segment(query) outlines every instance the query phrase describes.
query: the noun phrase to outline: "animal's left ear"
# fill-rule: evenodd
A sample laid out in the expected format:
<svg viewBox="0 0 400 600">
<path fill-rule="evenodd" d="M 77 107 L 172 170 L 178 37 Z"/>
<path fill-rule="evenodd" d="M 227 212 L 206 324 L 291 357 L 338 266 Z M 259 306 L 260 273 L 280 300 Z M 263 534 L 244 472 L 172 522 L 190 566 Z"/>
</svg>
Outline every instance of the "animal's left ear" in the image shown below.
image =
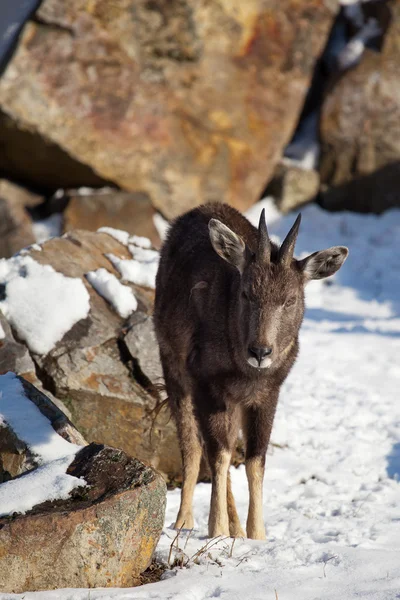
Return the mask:
<svg viewBox="0 0 400 600">
<path fill-rule="evenodd" d="M 216 253 L 222 258 L 238 269 L 242 273 L 244 269 L 246 261 L 246 247 L 243 239 L 217 219 L 210 219 L 209 224 L 209 233 L 211 243 Z"/>
<path fill-rule="evenodd" d="M 298 264 L 303 271 L 307 280 L 318 279 L 322 279 L 332 275 L 338 271 L 348 256 L 348 248 L 341 246 L 336 246 L 328 249 L 316 252 L 312 254 L 304 259 L 298 261 Z"/>
</svg>

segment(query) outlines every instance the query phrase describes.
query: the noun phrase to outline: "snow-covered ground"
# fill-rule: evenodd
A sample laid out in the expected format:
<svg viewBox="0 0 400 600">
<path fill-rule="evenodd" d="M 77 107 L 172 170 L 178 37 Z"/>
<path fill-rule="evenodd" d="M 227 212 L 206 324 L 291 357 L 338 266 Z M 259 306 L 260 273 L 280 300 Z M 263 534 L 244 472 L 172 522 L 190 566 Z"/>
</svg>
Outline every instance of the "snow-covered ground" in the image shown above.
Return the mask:
<svg viewBox="0 0 400 600">
<path fill-rule="evenodd" d="M 282 391 L 266 468 L 264 512 L 268 542 L 244 540 L 213 540 L 205 549 L 210 491 L 210 484 L 198 484 L 195 493 L 196 529 L 189 535 L 183 532 L 176 542 L 181 550 L 170 550 L 176 532 L 171 527 L 178 509 L 179 490 L 169 491 L 165 526 L 157 551 L 157 559 L 183 562 L 187 566 L 168 569 L 162 581 L 135 589 L 65 590 L 0 596 L 1 600 L 18 597 L 27 600 L 128 600 L 202 600 L 213 598 L 225 600 L 394 600 L 400 596 L 400 211 L 392 210 L 379 217 L 344 213 L 329 214 L 314 206 L 304 208 L 297 250 L 298 255 L 338 244 L 348 245 L 351 253 L 342 270 L 331 281 L 310 282 L 307 294 L 308 309 L 302 330 L 300 356 Z M 231 472 L 239 514 L 244 523 L 247 509 L 247 488 L 244 467 Z M 282 238 L 293 221 L 293 217 L 280 217 L 267 199 L 267 220 L 271 233 Z M 261 208 L 261 203 L 250 211 L 249 217 L 256 222 Z"/>
</svg>

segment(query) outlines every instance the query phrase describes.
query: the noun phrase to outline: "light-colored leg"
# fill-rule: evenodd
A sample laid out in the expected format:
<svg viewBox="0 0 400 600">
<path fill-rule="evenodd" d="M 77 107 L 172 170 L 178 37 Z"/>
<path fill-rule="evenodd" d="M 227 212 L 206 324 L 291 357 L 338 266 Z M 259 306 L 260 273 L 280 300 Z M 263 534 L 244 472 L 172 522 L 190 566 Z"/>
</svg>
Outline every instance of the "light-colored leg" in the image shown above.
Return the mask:
<svg viewBox="0 0 400 600">
<path fill-rule="evenodd" d="M 232 537 L 247 537 L 241 526 L 239 518 L 237 512 L 234 498 L 231 487 L 231 480 L 229 471 L 228 470 L 227 485 L 227 505 L 229 524 L 229 535 Z"/>
<path fill-rule="evenodd" d="M 215 537 L 221 535 L 226 536 L 230 536 L 229 526 L 227 494 L 228 476 L 228 472 L 231 461 L 231 453 L 225 450 L 220 450 L 217 455 L 214 465 L 210 465 L 212 476 L 212 487 L 211 502 L 208 528 L 210 537 Z"/>
<path fill-rule="evenodd" d="M 252 539 L 265 540 L 266 538 L 265 528 L 263 518 L 263 499 L 262 490 L 264 474 L 264 460 L 260 457 L 256 457 L 246 461 L 246 473 L 248 481 L 249 491 L 249 508 L 246 528 L 247 530 L 247 536 Z"/>
<path fill-rule="evenodd" d="M 183 481 L 180 507 L 174 528 L 192 529 L 194 525 L 193 513 L 192 508 L 194 489 L 198 479 L 202 454 L 202 446 L 199 437 L 197 423 L 194 416 L 190 398 L 186 398 L 182 404 L 179 411 L 179 421 L 177 421 L 178 433 L 181 449 L 183 469 Z"/>
</svg>

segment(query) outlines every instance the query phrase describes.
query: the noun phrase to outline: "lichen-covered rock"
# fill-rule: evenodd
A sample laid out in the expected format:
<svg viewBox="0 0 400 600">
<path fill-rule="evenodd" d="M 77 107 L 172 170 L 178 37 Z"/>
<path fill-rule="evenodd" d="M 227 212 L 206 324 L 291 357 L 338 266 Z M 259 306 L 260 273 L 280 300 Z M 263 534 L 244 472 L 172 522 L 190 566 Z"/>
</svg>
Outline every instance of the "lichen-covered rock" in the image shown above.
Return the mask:
<svg viewBox="0 0 400 600">
<path fill-rule="evenodd" d="M 165 510 L 166 487 L 162 477 L 153 470 L 119 450 L 101 445 L 93 444 L 82 449 L 68 468 L 67 473 L 76 477 L 82 477 L 88 485 L 73 490 L 70 499 L 47 502 L 37 506 L 25 514 L 0 518 L 0 591 L 11 593 L 61 588 L 126 587 L 136 585 L 138 577 L 148 566 L 162 530 Z"/>
<path fill-rule="evenodd" d="M 321 120 L 321 179 L 326 188 L 322 204 L 331 209 L 341 210 L 345 209 L 379 213 L 388 208 L 400 205 L 400 91 L 399 69 L 400 59 L 400 1 L 392 0 L 384 4 L 392 10 L 392 19 L 385 36 L 381 52 L 366 50 L 360 63 L 354 68 L 344 73 L 325 99 Z"/>
<path fill-rule="evenodd" d="M 110 3 L 100 0 L 91 2 L 44 0 L 33 21 L 26 25 L 17 50 L 0 81 L 0 107 L 16 121 L 56 143 L 76 159 L 92 167 L 98 174 L 128 190 L 145 193 L 166 217 L 173 217 L 187 209 L 207 201 L 227 201 L 239 208 L 246 208 L 258 199 L 295 127 L 310 81 L 315 61 L 323 48 L 338 5 L 336 0 L 306 0 L 302 2 L 262 0 L 168 1 L 126 0 Z"/>
</svg>

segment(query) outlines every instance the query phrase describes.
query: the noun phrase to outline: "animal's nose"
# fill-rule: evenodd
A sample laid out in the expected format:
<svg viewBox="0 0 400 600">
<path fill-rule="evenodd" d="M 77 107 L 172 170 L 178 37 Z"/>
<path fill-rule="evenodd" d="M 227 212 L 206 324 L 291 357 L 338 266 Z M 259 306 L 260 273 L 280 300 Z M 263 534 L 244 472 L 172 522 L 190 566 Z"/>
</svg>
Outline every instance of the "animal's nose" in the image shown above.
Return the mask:
<svg viewBox="0 0 400 600">
<path fill-rule="evenodd" d="M 270 347 L 257 347 L 253 346 L 248 348 L 249 354 L 257 359 L 259 365 L 261 365 L 262 360 L 268 356 L 272 353 L 272 348 Z"/>
</svg>

